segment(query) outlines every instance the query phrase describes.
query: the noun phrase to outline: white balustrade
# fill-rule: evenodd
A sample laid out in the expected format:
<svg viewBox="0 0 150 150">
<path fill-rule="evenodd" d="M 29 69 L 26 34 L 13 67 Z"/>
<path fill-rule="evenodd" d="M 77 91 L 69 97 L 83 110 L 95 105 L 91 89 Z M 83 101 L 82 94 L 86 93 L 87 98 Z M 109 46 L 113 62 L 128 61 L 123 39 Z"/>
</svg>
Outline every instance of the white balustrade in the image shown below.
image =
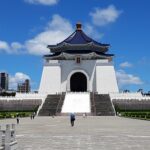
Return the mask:
<svg viewBox="0 0 150 150">
<path fill-rule="evenodd" d="M 143 95 L 139 92 L 132 92 L 134 93 L 130 92 L 126 92 L 128 93 L 109 93 L 111 100 L 115 99 L 116 100 L 150 100 L 150 96 L 145 96 Z"/>
<path fill-rule="evenodd" d="M 17 150 L 17 144 L 16 137 L 15 124 L 10 124 L 12 125 L 8 124 L 6 125 L 6 129 L 2 129 L 0 125 L 0 150 Z"/>
<path fill-rule="evenodd" d="M 33 100 L 34 98 L 34 100 L 38 99 L 42 99 L 45 98 L 46 94 L 32 93 L 16 93 L 16 96 L 0 96 L 0 100 L 9 100 L 7 101 L 12 100 L 29 100 L 29 99 Z"/>
</svg>

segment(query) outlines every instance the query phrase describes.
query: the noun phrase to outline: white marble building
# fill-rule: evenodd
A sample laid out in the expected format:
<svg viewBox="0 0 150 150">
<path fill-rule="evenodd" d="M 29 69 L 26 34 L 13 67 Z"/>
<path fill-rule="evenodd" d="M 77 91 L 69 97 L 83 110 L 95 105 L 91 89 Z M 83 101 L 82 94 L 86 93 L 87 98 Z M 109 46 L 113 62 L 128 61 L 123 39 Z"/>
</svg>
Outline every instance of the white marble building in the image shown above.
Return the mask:
<svg viewBox="0 0 150 150">
<path fill-rule="evenodd" d="M 118 88 L 113 61 L 113 54 L 108 54 L 107 52 L 110 44 L 102 44 L 97 42 L 90 38 L 83 32 L 81 28 L 81 24 L 77 24 L 76 31 L 64 41 L 56 45 L 51 45 L 47 47 L 50 49 L 50 54 L 44 56 L 45 61 L 41 81 L 39 91 L 39 93 L 55 94 L 58 93 L 72 91 L 78 92 L 82 91 L 86 92 L 96 92 L 99 94 L 118 92 Z"/>
</svg>

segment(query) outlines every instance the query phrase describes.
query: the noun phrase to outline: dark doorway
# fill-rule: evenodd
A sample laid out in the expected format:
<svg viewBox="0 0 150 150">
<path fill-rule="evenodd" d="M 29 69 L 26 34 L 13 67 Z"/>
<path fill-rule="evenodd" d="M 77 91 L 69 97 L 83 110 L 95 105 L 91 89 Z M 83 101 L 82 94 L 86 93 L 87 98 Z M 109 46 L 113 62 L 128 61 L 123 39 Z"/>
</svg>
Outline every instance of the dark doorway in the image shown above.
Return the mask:
<svg viewBox="0 0 150 150">
<path fill-rule="evenodd" d="M 87 80 L 86 76 L 82 73 L 78 72 L 79 73 L 75 73 L 71 76 L 70 83 L 70 90 L 74 92 L 82 92 L 87 91 Z"/>
</svg>

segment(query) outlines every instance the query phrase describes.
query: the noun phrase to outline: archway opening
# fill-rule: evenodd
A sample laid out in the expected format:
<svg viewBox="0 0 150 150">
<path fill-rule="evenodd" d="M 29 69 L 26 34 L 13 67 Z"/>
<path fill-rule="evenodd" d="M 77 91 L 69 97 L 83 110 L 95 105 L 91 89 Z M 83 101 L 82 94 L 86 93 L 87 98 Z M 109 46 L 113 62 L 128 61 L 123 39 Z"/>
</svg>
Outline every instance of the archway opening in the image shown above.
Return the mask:
<svg viewBox="0 0 150 150">
<path fill-rule="evenodd" d="M 76 72 L 78 73 L 75 73 L 71 76 L 70 81 L 70 90 L 73 92 L 82 92 L 87 91 L 87 80 L 86 76 L 82 73 L 80 72 Z"/>
</svg>

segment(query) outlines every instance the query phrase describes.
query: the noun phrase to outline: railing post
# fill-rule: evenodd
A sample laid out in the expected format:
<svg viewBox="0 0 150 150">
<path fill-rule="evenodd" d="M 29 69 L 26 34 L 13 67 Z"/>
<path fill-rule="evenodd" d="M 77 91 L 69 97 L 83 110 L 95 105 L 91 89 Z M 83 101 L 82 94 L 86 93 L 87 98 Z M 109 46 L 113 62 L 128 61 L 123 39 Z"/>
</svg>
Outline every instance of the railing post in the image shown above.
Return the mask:
<svg viewBox="0 0 150 150">
<path fill-rule="evenodd" d="M 5 139 L 5 149 L 3 150 L 10 150 L 10 146 L 11 138 L 11 134 L 10 125 L 8 123 L 6 126 Z"/>
<path fill-rule="evenodd" d="M 0 128 L 0 148 L 2 145 L 2 136 L 1 125 Z"/>
<path fill-rule="evenodd" d="M 92 107 L 93 111 L 93 115 L 96 116 L 96 112 L 95 99 L 94 94 L 96 93 L 92 92 L 91 95 L 92 105 L 93 109 Z"/>
<path fill-rule="evenodd" d="M 15 128 L 15 124 L 12 124 L 12 136 L 11 134 L 12 141 L 15 141 L 16 139 L 16 133 Z"/>
</svg>

